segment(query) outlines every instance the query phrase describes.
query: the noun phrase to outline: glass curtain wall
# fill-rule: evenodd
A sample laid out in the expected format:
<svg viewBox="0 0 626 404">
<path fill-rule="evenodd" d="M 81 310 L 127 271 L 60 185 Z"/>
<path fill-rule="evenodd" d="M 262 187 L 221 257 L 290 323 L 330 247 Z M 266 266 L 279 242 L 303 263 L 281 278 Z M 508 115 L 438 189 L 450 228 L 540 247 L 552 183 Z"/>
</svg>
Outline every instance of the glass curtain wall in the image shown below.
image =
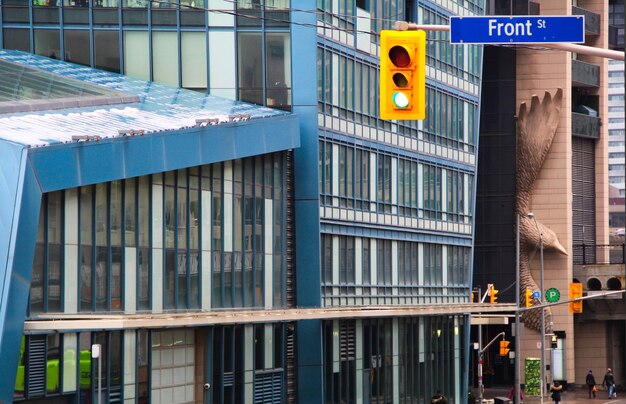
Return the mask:
<svg viewBox="0 0 626 404">
<path fill-rule="evenodd" d="M 270 299 L 271 306 L 286 307 L 285 207 L 286 193 L 285 153 L 278 153 L 245 159 L 83 187 L 73 191 L 61 191 L 45 194 L 43 199 L 35 249 L 29 315 L 33 317 L 40 313 L 73 312 L 73 295 L 78 297 L 77 310 L 81 312 L 98 312 L 149 311 L 152 307 L 153 293 L 162 293 L 163 309 L 168 310 L 201 310 L 202 294 L 210 294 L 210 308 L 265 307 Z M 162 232 L 165 247 L 163 253 L 163 291 L 153 291 L 152 240 L 155 232 Z M 77 249 L 75 261 L 64 254 L 66 229 L 64 223 L 77 228 L 78 240 L 68 245 Z M 201 273 L 212 276 L 210 290 L 201 290 Z M 207 237 L 205 249 L 213 259 L 202 263 L 201 238 Z M 163 213 L 153 212 L 154 198 L 162 199 Z M 64 290 L 65 271 L 78 283 L 67 283 L 70 290 Z M 129 276 L 134 277 L 133 291 L 124 283 Z M 202 203 L 206 204 L 210 217 L 202 217 Z M 203 220 L 209 233 L 201 236 Z M 163 223 L 163 228 L 154 228 L 152 223 Z M 155 221 L 154 214 L 163 214 Z M 159 195 L 154 189 L 163 189 Z"/>
</svg>

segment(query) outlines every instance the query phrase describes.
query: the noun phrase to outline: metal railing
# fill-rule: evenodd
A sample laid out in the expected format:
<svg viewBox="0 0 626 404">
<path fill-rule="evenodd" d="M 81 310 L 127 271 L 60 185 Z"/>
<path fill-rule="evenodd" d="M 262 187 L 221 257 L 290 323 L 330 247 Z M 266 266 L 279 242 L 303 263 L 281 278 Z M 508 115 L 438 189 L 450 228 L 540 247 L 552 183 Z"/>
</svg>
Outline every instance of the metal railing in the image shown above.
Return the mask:
<svg viewBox="0 0 626 404">
<path fill-rule="evenodd" d="M 585 33 L 593 35 L 600 35 L 600 15 L 580 7 L 572 6 L 572 15 L 583 15 L 585 18 Z"/>
<path fill-rule="evenodd" d="M 573 59 L 572 62 L 572 81 L 576 83 L 580 86 L 585 86 L 598 87 L 600 84 L 600 66 L 592 63 L 584 62 L 579 60 Z"/>
<path fill-rule="evenodd" d="M 572 111 L 572 135 L 582 137 L 597 139 L 599 139 L 600 135 L 600 118 L 578 113 Z"/>
<path fill-rule="evenodd" d="M 606 264 L 624 264 L 626 261 L 626 252 L 625 243 L 620 244 L 597 245 L 593 244 L 583 244 L 573 245 L 573 254 L 574 264 L 581 265 Z"/>
</svg>

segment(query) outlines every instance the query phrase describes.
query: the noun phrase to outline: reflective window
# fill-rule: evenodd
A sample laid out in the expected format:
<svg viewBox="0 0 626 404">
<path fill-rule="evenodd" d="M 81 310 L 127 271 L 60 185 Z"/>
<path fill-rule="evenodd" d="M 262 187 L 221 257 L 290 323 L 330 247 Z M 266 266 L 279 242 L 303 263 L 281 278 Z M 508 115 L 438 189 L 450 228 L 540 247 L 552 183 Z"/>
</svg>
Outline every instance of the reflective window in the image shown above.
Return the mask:
<svg viewBox="0 0 626 404">
<path fill-rule="evenodd" d="M 36 29 L 34 31 L 34 48 L 35 54 L 45 56 L 54 59 L 60 59 L 60 35 L 58 30 Z"/>
<path fill-rule="evenodd" d="M 23 29 L 3 28 L 3 48 L 5 49 L 18 50 L 28 52 L 30 52 L 30 48 L 29 29 Z M 4 12 L 7 9 L 3 9 Z"/>
<path fill-rule="evenodd" d="M 75 63 L 87 66 L 90 66 L 90 40 L 89 31 L 83 30 L 64 30 L 65 60 Z"/>
<path fill-rule="evenodd" d="M 120 61 L 119 38 L 119 31 L 97 31 L 94 31 L 94 67 L 100 69 L 118 73 L 120 73 Z"/>
</svg>

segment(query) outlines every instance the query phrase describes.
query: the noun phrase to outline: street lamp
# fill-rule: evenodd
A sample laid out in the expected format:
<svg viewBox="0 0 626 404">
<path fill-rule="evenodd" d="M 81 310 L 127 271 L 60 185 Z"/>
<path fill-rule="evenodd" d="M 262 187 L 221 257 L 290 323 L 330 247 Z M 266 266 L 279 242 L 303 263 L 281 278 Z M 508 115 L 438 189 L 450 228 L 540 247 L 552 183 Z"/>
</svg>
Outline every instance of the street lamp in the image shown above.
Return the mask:
<svg viewBox="0 0 626 404">
<path fill-rule="evenodd" d="M 545 308 L 541 306 L 541 370 L 541 384 L 540 382 L 541 390 L 541 403 L 543 404 L 544 393 L 546 389 L 545 382 Z M 526 215 L 534 221 L 534 222 L 540 237 L 540 294 L 541 300 L 543 303 L 544 285 L 544 268 L 543 245 L 543 235 L 540 229 L 533 213 L 530 212 Z"/>
</svg>

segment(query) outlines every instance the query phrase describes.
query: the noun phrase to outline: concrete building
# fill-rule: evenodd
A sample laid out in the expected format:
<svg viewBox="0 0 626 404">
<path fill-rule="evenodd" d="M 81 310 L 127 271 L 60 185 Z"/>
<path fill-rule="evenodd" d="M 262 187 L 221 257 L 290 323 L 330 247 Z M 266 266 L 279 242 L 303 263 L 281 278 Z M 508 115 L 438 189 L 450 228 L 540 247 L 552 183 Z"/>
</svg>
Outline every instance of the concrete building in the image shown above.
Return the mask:
<svg viewBox="0 0 626 404">
<path fill-rule="evenodd" d="M 544 259 L 545 289 L 556 288 L 562 299 L 568 296 L 569 282 L 581 281 L 586 293 L 594 293 L 587 282 L 590 273 L 589 264 L 609 266 L 611 253 L 606 247 L 609 243 L 608 215 L 609 141 L 608 126 L 600 123 L 607 122 L 609 62 L 601 58 L 545 49 L 519 47 L 514 49 L 498 48 L 485 48 L 482 95 L 479 164 L 479 185 L 477 197 L 477 223 L 474 283 L 479 286 L 494 282 L 501 291 L 502 300 L 515 301 L 515 268 L 517 255 L 515 247 L 516 197 L 515 179 L 520 168 L 516 166 L 516 117 L 523 102 L 529 105 L 533 95 L 538 95 L 540 100 L 546 91 L 554 95 L 558 88 L 563 90 L 563 98 L 556 134 L 531 193 L 530 209 L 536 219 L 553 232 L 567 254 L 545 250 Z M 546 352 L 548 383 L 554 380 L 582 384 L 589 369 L 602 376 L 607 367 L 614 368 L 619 383 L 623 383 L 626 363 L 624 300 L 623 296 L 614 300 L 600 299 L 593 303 L 586 303 L 583 315 L 570 315 L 567 305 L 558 305 L 551 308 L 552 323 L 546 326 L 547 332 L 552 328 L 557 338 L 557 347 Z M 510 11 L 508 3 L 492 2 L 491 14 L 585 15 L 585 45 L 608 49 L 608 4 L 604 1 L 513 1 L 514 8 Z M 522 326 L 521 357 L 541 357 L 541 334 Z M 491 364 L 497 383 L 513 383 L 512 361 L 492 357 L 486 361 Z M 608 279 L 612 279 L 620 284 L 603 283 L 600 289 L 606 290 L 624 286 L 624 262 L 622 256 L 616 265 L 610 266 Z M 529 255 L 533 276 L 538 286 L 541 275 L 540 253 L 538 244 Z M 488 335 L 511 330 L 507 327 L 490 327 Z M 524 220 L 528 212 L 521 212 Z"/>
<path fill-rule="evenodd" d="M 1 57 L 25 69 L 30 67 L 130 94 L 128 108 L 113 99 L 108 106 L 48 102 L 60 112 L 9 110 L 1 136 L 6 176 L 18 170 L 22 176 L 6 185 L 5 228 L 0 246 L 6 259 L 0 327 L 1 380 L 18 380 L 0 387 L 0 401 L 88 402 L 96 398 L 96 361 L 88 360 L 93 342 L 103 345 L 104 399 L 108 402 L 376 402 L 424 401 L 440 388 L 453 403 L 465 402 L 469 366 L 470 294 L 482 47 L 470 45 L 451 46 L 445 33 L 429 33 L 427 60 L 428 117 L 422 122 L 391 122 L 378 119 L 379 32 L 399 19 L 444 25 L 450 15 L 484 14 L 483 1 L 206 1 L 16 1 L 1 3 L 2 47 L 40 55 L 36 57 L 5 51 Z M 99 133 L 120 130 L 133 137 L 109 139 Z M 260 105 L 256 108 L 206 96 L 202 93 Z M 197 90 L 199 94 L 159 86 L 155 82 Z M 110 73 L 67 65 L 64 61 L 106 70 Z M 88 122 L 102 113 L 112 121 Z M 38 155 L 51 156 L 41 165 L 35 165 Z"/>
</svg>

